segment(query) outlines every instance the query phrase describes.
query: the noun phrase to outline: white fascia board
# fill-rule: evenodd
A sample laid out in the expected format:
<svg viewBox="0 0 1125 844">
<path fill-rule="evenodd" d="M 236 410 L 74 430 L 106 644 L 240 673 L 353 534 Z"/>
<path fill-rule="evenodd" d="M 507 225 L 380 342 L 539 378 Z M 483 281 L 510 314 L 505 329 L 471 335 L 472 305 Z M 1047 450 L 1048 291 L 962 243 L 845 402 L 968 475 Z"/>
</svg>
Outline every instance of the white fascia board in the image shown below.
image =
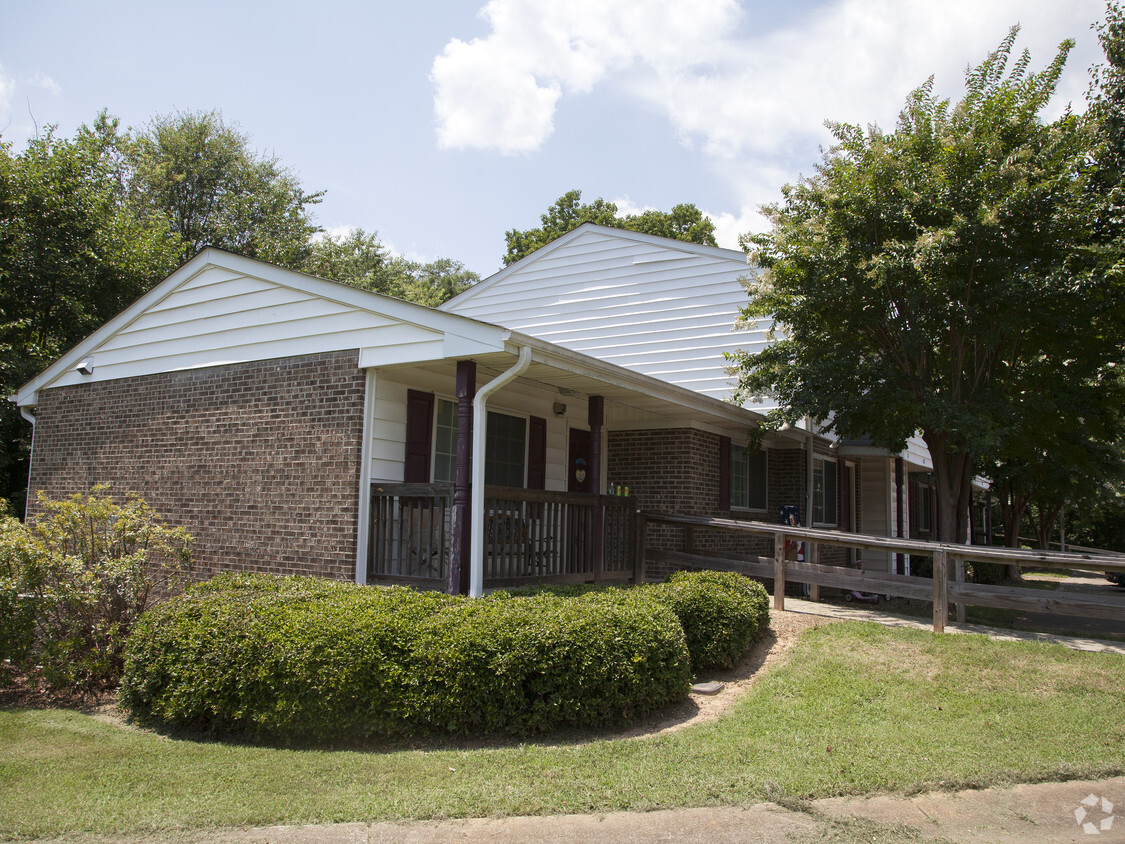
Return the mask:
<svg viewBox="0 0 1125 844">
<path fill-rule="evenodd" d="M 49 385 L 118 332 L 126 328 L 147 311 L 204 271 L 213 268 L 223 269 L 283 287 L 296 290 L 353 308 L 380 315 L 429 330 L 455 336 L 454 348 L 469 348 L 468 354 L 497 350 L 503 347 L 504 331 L 496 326 L 457 314 L 442 312 L 432 308 L 315 277 L 214 248 L 208 248 L 201 251 L 125 309 L 75 346 L 20 389 L 14 399 L 19 406 L 37 405 L 39 390 Z"/>
<path fill-rule="evenodd" d="M 596 233 L 604 236 L 663 248 L 666 252 L 675 251 L 692 255 L 699 255 L 734 261 L 744 264 L 749 263 L 746 254 L 740 251 L 705 245 L 590 223 L 584 223 L 540 248 L 527 256 L 490 276 L 439 306 L 440 310 L 451 311 L 458 305 L 471 299 L 501 282 L 509 276 L 520 271 L 588 233 Z M 666 256 L 658 260 L 669 260 Z"/>
</svg>

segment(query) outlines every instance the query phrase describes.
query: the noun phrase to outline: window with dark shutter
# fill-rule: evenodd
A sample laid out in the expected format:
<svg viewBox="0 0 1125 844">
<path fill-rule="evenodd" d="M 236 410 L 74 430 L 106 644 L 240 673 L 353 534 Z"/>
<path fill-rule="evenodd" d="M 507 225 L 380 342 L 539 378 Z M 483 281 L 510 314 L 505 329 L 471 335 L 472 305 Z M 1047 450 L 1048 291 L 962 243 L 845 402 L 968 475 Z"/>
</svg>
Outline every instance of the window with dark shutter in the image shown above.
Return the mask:
<svg viewBox="0 0 1125 844">
<path fill-rule="evenodd" d="M 546 419 L 533 416 L 529 418 L 528 445 L 527 488 L 541 490 L 545 489 L 546 481 Z"/>
</svg>

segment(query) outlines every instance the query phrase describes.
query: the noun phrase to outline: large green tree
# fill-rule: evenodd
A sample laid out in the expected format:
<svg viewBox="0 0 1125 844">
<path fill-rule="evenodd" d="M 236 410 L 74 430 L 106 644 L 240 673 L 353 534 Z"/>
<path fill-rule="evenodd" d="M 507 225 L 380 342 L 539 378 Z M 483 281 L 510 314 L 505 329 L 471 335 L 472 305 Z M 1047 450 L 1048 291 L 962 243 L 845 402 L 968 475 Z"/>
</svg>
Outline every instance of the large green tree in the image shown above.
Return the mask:
<svg viewBox="0 0 1125 844">
<path fill-rule="evenodd" d="M 504 264 L 509 265 L 570 231 L 587 222 L 708 245 L 715 246 L 714 223 L 691 204 L 681 204 L 674 206 L 671 212 L 648 210 L 639 214 L 619 216 L 616 204 L 600 198 L 591 203 L 581 203 L 581 190 L 571 190 L 558 199 L 541 217 L 541 227 L 525 230 L 511 230 L 506 233 L 507 252 L 504 257 Z"/>
<path fill-rule="evenodd" d="M 176 113 L 155 118 L 127 144 L 128 182 L 130 194 L 140 214 L 164 218 L 181 241 L 181 258 L 185 260 L 206 246 L 214 246 L 287 267 L 299 268 L 309 255 L 310 239 L 319 229 L 312 216 L 312 207 L 319 203 L 324 192 L 306 193 L 297 176 L 274 156 L 263 155 L 251 149 L 249 137 L 215 111 Z"/>
<path fill-rule="evenodd" d="M 60 138 L 52 127 L 29 142 L 25 150 L 14 155 L 9 144 L 0 144 L 0 396 L 9 396 L 49 363 L 131 302 L 176 265 L 180 244 L 160 219 L 136 216 L 127 200 L 121 138 L 116 121 L 103 115 L 91 127 L 83 126 L 73 139 Z M 0 430 L 4 439 L 0 455 L 1 496 L 10 497 L 19 513 L 26 481 L 30 428 L 12 403 L 0 402 Z"/>
<path fill-rule="evenodd" d="M 350 284 L 359 288 L 435 307 L 479 281 L 479 276 L 452 259 L 440 258 L 425 264 L 391 254 L 380 241 L 376 232 L 367 232 L 358 227 L 338 236 L 326 235 L 313 241 L 303 269 L 310 274 Z"/>
<path fill-rule="evenodd" d="M 940 504 L 940 537 L 952 539 L 964 536 L 973 476 L 983 458 L 998 455 L 1012 431 L 1027 431 L 1034 414 L 1061 416 L 1075 411 L 1049 389 L 1054 382 L 1097 383 L 1118 358 L 1120 309 L 1112 286 L 1091 256 L 1091 222 L 1082 201 L 1091 143 L 1087 123 L 1069 114 L 1046 126 L 1039 117 L 1054 91 L 1072 42 L 1065 42 L 1047 69 L 1032 73 L 1027 52 L 1010 62 L 1015 28 L 995 52 L 966 74 L 966 95 L 954 104 L 933 94 L 932 79 L 910 95 L 893 132 L 838 123 L 828 124 L 838 143 L 826 152 L 814 175 L 784 189 L 784 202 L 764 208 L 773 229 L 743 241 L 763 272 L 750 286 L 746 320 L 773 320 L 779 339 L 759 354 L 734 353 L 741 395 L 774 394 L 782 407 L 777 418 L 814 417 L 843 435 L 870 434 L 878 444 L 897 451 L 914 432 L 920 432 L 933 458 Z"/>
</svg>

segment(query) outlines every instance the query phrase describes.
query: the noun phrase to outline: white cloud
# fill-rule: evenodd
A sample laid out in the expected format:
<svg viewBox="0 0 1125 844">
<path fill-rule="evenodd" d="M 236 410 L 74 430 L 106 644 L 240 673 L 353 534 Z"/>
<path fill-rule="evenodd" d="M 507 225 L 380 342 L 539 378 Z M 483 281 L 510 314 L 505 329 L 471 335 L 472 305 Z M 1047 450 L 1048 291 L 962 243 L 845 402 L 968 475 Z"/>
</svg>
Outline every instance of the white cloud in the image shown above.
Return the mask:
<svg viewBox="0 0 1125 844">
<path fill-rule="evenodd" d="M 42 89 L 53 95 L 57 95 L 61 94 L 62 88 L 51 77 L 41 72 L 39 72 L 25 81 L 29 87 Z"/>
<path fill-rule="evenodd" d="M 448 148 L 486 148 L 509 154 L 534 151 L 552 134 L 555 107 L 562 95 L 587 93 L 606 76 L 637 64 L 673 76 L 697 60 L 739 16 L 736 0 L 694 0 L 690 4 L 673 0 L 573 0 L 564 4 L 549 0 L 491 0 L 480 12 L 492 28 L 488 36 L 467 42 L 453 38 L 434 60 L 431 71 L 439 145 Z"/>
<path fill-rule="evenodd" d="M 442 147 L 489 149 L 506 154 L 534 152 L 552 135 L 558 102 L 607 85 L 631 96 L 641 110 L 665 115 L 671 136 L 700 153 L 732 195 L 739 210 L 713 213 L 720 245 L 737 248 L 737 235 L 768 227 L 757 207 L 780 199 L 780 186 L 812 171 L 821 146 L 833 142 L 824 120 L 892 126 L 908 92 L 934 74 L 937 94 L 958 98 L 966 67 L 979 63 L 1016 22 L 1023 25 L 1015 50 L 1030 49 L 1033 70 L 1047 66 L 1064 37 L 1078 40 L 1047 116 L 1060 113 L 1068 101 L 1081 111 L 1090 67 L 1102 56 L 1090 24 L 1104 16 L 1104 0 L 1028 4 L 1023 0 L 831 0 L 791 13 L 779 28 L 760 27 L 757 14 L 768 0 L 512 0 L 490 0 L 481 12 L 490 32 L 469 42 L 453 39 L 434 61 L 431 72 L 439 143 Z M 622 214 L 641 211 L 627 199 L 616 201 Z"/>
</svg>

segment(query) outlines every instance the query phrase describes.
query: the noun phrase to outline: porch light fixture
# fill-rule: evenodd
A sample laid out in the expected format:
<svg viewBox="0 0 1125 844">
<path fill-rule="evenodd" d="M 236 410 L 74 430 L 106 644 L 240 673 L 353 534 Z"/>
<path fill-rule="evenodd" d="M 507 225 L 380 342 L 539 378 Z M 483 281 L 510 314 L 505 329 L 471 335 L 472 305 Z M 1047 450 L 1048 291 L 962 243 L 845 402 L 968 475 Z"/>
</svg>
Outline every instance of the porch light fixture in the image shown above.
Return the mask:
<svg viewBox="0 0 1125 844">
<path fill-rule="evenodd" d="M 567 405 L 556 401 L 553 405 L 553 411 L 555 415 L 561 417 L 565 415 L 567 410 Z"/>
<path fill-rule="evenodd" d="M 75 371 L 83 375 L 91 375 L 94 368 L 93 359 L 89 357 L 84 359 L 75 367 Z"/>
</svg>

